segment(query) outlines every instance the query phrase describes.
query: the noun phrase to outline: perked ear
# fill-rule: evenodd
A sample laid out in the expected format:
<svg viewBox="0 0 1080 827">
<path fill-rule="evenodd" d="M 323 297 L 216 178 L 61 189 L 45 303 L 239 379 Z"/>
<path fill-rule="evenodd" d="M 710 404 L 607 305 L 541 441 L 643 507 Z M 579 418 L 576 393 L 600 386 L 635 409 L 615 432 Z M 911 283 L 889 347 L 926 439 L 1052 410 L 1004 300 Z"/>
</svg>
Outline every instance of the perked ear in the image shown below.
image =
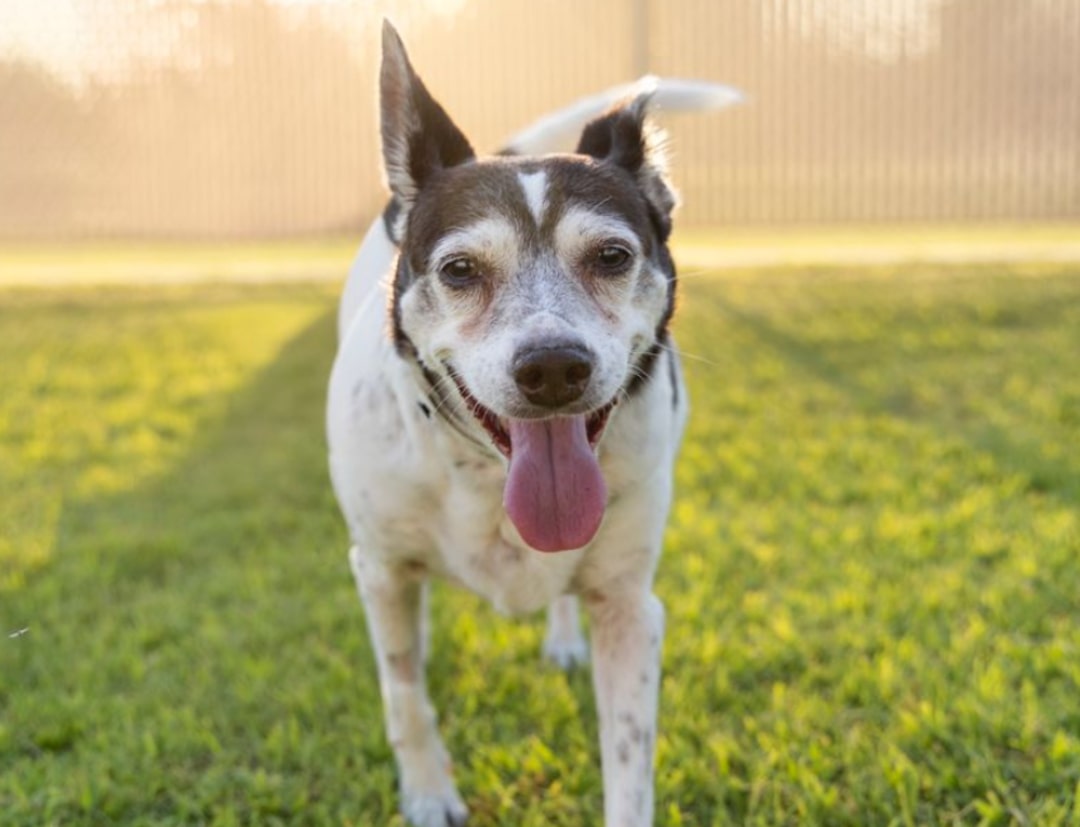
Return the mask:
<svg viewBox="0 0 1080 827">
<path fill-rule="evenodd" d="M 400 36 L 389 21 L 384 20 L 382 34 L 382 60 L 380 78 L 381 137 L 387 179 L 391 191 L 408 207 L 433 173 L 466 162 L 474 157 L 474 152 L 467 139 L 431 95 L 413 69 Z"/>
<path fill-rule="evenodd" d="M 649 205 L 651 216 L 662 241 L 666 241 L 671 231 L 671 214 L 677 202 L 676 194 L 668 179 L 666 154 L 664 148 L 666 133 L 648 119 L 647 115 L 653 89 L 647 87 L 632 99 L 611 109 L 588 124 L 583 131 L 577 147 L 577 152 L 620 167 L 634 176 Z"/>
</svg>

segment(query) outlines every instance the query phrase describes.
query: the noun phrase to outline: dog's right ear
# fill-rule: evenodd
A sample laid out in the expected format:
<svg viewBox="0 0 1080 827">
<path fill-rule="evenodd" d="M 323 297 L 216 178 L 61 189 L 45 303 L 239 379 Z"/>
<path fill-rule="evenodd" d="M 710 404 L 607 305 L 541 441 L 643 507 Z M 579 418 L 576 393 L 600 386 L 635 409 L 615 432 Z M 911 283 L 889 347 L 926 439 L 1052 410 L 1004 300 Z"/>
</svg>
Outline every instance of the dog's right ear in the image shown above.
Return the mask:
<svg viewBox="0 0 1080 827">
<path fill-rule="evenodd" d="M 389 21 L 384 20 L 382 35 L 382 59 L 380 79 L 381 137 L 387 179 L 390 189 L 401 201 L 406 211 L 433 172 L 466 162 L 474 157 L 474 152 L 464 135 L 430 94 L 412 67 L 401 38 Z"/>
</svg>

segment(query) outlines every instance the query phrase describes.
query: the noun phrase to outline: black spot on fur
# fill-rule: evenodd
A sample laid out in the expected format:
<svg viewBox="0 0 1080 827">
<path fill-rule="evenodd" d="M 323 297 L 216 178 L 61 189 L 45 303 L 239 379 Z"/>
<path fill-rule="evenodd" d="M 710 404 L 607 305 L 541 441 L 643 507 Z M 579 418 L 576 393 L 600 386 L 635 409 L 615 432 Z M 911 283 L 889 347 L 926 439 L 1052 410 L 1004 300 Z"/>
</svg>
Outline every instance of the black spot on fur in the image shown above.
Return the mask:
<svg viewBox="0 0 1080 827">
<path fill-rule="evenodd" d="M 426 418 L 430 419 L 431 415 L 431 411 L 427 405 L 423 402 L 418 402 L 419 408 Z"/>
</svg>

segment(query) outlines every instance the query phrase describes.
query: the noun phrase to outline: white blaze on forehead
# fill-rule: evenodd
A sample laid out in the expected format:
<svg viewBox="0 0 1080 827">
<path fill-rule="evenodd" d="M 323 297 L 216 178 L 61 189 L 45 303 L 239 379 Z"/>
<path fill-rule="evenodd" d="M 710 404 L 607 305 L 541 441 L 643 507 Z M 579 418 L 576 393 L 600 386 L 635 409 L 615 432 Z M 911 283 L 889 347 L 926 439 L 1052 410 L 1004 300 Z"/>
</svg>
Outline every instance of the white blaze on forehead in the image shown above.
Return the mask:
<svg viewBox="0 0 1080 827">
<path fill-rule="evenodd" d="M 636 233 L 626 222 L 612 215 L 593 211 L 579 207 L 572 207 L 560 219 L 555 230 L 555 242 L 559 253 L 570 258 L 580 253 L 588 246 L 605 241 L 618 241 L 627 245 L 638 256 L 641 252 L 641 243 Z"/>
<path fill-rule="evenodd" d="M 482 258 L 488 262 L 503 267 L 511 267 L 516 260 L 518 254 L 519 240 L 513 224 L 505 218 L 494 216 L 482 219 L 468 226 L 454 229 L 440 239 L 433 249 L 430 258 L 430 267 L 436 268 L 453 256 L 466 254 Z"/>
<path fill-rule="evenodd" d="M 547 177 L 545 171 L 538 171 L 533 173 L 518 173 L 518 177 L 522 187 L 527 205 L 538 227 L 540 225 L 546 198 L 547 184 Z"/>
</svg>

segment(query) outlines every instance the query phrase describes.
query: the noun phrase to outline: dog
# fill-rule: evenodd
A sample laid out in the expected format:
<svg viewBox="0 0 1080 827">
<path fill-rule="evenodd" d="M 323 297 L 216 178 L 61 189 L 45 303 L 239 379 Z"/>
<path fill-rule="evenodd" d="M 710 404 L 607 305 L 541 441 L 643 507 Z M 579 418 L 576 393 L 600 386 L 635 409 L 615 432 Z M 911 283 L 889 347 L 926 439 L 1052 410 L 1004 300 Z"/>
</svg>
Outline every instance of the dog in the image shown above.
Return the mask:
<svg viewBox="0 0 1080 827">
<path fill-rule="evenodd" d="M 580 598 L 591 620 L 591 665 L 598 712 L 606 825 L 636 827 L 652 824 L 654 752 L 664 612 L 651 588 L 672 492 L 672 469 L 687 413 L 687 397 L 668 327 L 675 301 L 675 270 L 668 247 L 675 196 L 666 174 L 659 132 L 646 117 L 650 104 L 690 110 L 724 107 L 738 98 L 732 89 L 712 84 L 650 79 L 592 97 L 541 120 L 497 156 L 478 158 L 469 142 L 418 77 L 394 28 L 384 23 L 380 77 L 381 141 L 391 202 L 364 239 L 347 281 L 339 309 L 339 347 L 330 378 L 327 415 L 330 472 L 352 542 L 349 558 L 375 650 L 388 736 L 399 768 L 401 812 L 414 827 L 459 827 L 467 818 L 425 687 L 425 604 L 428 577 L 438 576 L 479 593 L 503 613 L 521 614 L 549 607 L 544 654 L 564 669 L 590 660 L 578 618 Z M 543 154 L 576 133 L 575 153 Z"/>
</svg>

